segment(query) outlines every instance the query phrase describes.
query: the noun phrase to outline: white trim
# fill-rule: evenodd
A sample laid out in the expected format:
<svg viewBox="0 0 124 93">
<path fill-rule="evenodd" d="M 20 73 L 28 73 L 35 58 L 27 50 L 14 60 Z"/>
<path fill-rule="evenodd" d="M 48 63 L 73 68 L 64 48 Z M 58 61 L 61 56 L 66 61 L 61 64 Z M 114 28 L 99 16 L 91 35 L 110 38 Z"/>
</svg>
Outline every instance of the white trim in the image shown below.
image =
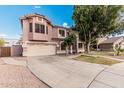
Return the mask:
<svg viewBox="0 0 124 93">
<path fill-rule="evenodd" d="M 58 34 L 59 38 L 65 38 L 66 36 L 66 29 L 60 28 L 58 28 Z M 59 32 L 61 30 L 65 31 L 64 32 L 64 34 L 65 36 L 60 35 Z"/>
</svg>

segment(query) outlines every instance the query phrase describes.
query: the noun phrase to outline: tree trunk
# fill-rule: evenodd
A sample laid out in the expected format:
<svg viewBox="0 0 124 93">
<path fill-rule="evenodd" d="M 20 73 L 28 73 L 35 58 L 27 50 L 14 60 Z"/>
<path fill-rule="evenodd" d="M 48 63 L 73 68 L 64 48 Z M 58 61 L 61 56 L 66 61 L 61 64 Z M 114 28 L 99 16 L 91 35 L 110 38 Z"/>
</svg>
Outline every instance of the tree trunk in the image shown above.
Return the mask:
<svg viewBox="0 0 124 93">
<path fill-rule="evenodd" d="M 75 50 L 76 48 L 75 53 L 78 53 L 78 48 L 77 44 L 79 44 L 77 42 L 78 38 L 75 42 Z"/>
<path fill-rule="evenodd" d="M 90 52 L 90 42 L 86 44 L 86 51 L 88 55 Z"/>
<path fill-rule="evenodd" d="M 68 54 L 68 48 L 67 46 L 65 52 L 66 50 L 66 57 Z"/>
<path fill-rule="evenodd" d="M 97 52 L 99 48 L 98 47 L 98 43 L 97 46 L 96 45 L 97 48 Z"/>
<path fill-rule="evenodd" d="M 117 54 L 118 57 L 120 55 L 120 51 L 118 49 Z"/>
<path fill-rule="evenodd" d="M 89 38 L 86 39 L 88 39 L 87 42 L 86 46 L 87 52 L 88 55 L 90 52 L 90 48 L 91 38 L 91 34 L 89 30 L 89 36 L 88 34 Z"/>
<path fill-rule="evenodd" d="M 68 54 L 71 54 L 71 46 L 68 46 Z"/>
</svg>

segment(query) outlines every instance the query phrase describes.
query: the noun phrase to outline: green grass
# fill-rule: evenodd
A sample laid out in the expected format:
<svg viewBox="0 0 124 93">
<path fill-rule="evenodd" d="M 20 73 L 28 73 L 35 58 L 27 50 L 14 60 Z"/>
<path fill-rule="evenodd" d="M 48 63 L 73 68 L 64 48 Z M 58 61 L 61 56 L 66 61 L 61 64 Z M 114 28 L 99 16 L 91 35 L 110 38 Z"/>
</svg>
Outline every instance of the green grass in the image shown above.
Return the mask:
<svg viewBox="0 0 124 93">
<path fill-rule="evenodd" d="M 110 56 L 114 56 L 114 52 L 102 51 L 94 51 L 90 53 L 93 55 L 97 55 Z M 120 53 L 119 57 L 120 56 L 124 56 L 124 52 Z"/>
<path fill-rule="evenodd" d="M 113 56 L 114 54 L 114 52 L 102 51 L 95 51 L 91 52 L 92 55 L 96 55 L 109 56 Z"/>
<path fill-rule="evenodd" d="M 108 65 L 112 65 L 120 62 L 117 61 L 108 59 L 96 56 L 95 58 L 95 56 L 91 56 L 81 55 L 81 56 L 74 58 L 76 60 L 86 62 L 100 64 Z"/>
</svg>

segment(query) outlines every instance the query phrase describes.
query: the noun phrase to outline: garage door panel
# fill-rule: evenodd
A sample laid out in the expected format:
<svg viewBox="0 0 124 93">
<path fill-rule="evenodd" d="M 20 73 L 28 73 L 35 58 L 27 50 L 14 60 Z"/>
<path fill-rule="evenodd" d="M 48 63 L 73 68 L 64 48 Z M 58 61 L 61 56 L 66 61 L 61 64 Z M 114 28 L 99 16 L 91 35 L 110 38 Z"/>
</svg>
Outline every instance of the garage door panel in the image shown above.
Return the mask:
<svg viewBox="0 0 124 93">
<path fill-rule="evenodd" d="M 34 45 L 28 45 L 27 50 L 27 55 L 30 56 L 36 56 L 49 55 L 55 55 L 56 53 L 56 46 L 54 45 L 47 44 L 49 45 L 45 44 L 41 44 L 37 45 L 36 44 Z"/>
</svg>

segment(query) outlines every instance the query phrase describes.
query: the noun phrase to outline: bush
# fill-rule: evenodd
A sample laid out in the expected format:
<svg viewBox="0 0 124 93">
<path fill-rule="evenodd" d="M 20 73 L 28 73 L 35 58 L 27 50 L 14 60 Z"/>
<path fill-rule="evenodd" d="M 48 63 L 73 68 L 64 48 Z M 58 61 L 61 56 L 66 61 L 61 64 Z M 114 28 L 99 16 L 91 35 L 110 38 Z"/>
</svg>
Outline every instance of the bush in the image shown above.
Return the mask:
<svg viewBox="0 0 124 93">
<path fill-rule="evenodd" d="M 115 46 L 114 49 L 115 54 L 118 56 L 119 56 L 121 52 L 124 52 L 124 49 L 121 48 L 121 46 Z"/>
<path fill-rule="evenodd" d="M 4 46 L 5 45 L 5 41 L 2 39 L 0 39 L 0 46 Z"/>
</svg>

